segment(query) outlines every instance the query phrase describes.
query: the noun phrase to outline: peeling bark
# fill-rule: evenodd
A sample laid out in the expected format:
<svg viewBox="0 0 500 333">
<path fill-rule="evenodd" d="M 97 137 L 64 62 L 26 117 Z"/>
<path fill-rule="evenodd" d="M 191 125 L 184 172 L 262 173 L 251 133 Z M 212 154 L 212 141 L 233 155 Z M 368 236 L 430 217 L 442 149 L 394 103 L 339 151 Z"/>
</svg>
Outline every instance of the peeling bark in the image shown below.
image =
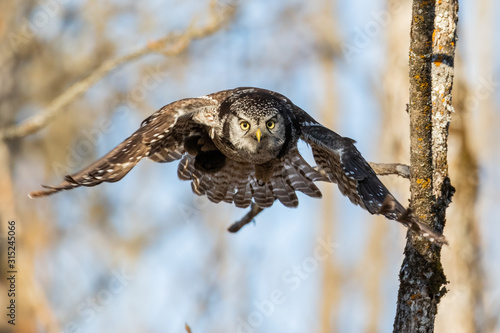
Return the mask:
<svg viewBox="0 0 500 333">
<path fill-rule="evenodd" d="M 451 92 L 453 81 L 458 0 L 437 1 L 413 0 L 410 57 L 410 96 L 409 111 L 410 115 L 411 165 L 411 207 L 417 217 L 432 228 L 442 232 L 445 224 L 445 213 L 454 191 L 448 175 L 447 151 L 448 131 L 452 111 L 451 100 Z M 394 326 L 394 332 L 433 332 L 437 306 L 441 298 L 446 292 L 446 280 L 440 260 L 440 249 L 422 238 L 408 233 L 408 239 L 405 249 L 405 256 L 400 273 L 400 286 L 398 297 L 397 311 Z"/>
</svg>

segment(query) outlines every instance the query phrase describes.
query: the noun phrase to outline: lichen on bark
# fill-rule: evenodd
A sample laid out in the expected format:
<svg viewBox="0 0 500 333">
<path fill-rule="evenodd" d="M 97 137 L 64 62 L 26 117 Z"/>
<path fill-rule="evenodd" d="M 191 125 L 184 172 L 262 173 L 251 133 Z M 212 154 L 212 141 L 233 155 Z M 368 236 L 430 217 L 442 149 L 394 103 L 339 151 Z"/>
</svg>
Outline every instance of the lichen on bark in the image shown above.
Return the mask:
<svg viewBox="0 0 500 333">
<path fill-rule="evenodd" d="M 445 224 L 445 213 L 454 191 L 448 175 L 447 150 L 448 129 L 452 114 L 451 97 L 451 90 L 453 82 L 454 59 L 456 40 L 456 32 L 458 0 L 436 1 L 414 0 L 412 11 L 411 40 L 409 61 L 410 93 L 409 111 L 410 115 L 411 169 L 410 179 L 411 187 L 411 208 L 416 216 L 429 226 L 442 232 Z M 400 287 L 398 295 L 397 311 L 394 326 L 394 332 L 433 332 L 438 303 L 446 292 L 446 278 L 440 260 L 440 248 L 432 245 L 427 240 L 409 233 L 405 251 L 405 256 L 400 273 Z"/>
</svg>

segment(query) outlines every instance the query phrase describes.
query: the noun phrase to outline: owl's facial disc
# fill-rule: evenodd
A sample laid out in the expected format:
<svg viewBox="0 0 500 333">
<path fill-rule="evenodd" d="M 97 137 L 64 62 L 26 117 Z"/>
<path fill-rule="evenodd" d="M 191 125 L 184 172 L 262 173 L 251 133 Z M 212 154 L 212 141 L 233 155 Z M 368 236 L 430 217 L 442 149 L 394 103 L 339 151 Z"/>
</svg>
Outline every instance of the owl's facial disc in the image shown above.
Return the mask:
<svg viewBox="0 0 500 333">
<path fill-rule="evenodd" d="M 256 164 L 261 164 L 266 163 L 276 158 L 279 154 L 286 140 L 285 122 L 282 115 L 280 101 L 268 96 L 255 95 L 242 97 L 230 105 L 230 114 L 226 121 L 225 128 L 228 140 L 231 144 L 234 155 L 229 157 L 244 161 L 250 161 Z"/>
<path fill-rule="evenodd" d="M 280 114 L 272 112 L 265 115 L 250 117 L 244 114 L 240 114 L 237 121 L 237 126 L 233 126 L 238 133 L 233 132 L 232 141 L 235 146 L 239 151 L 239 155 L 246 161 L 253 161 L 259 164 L 267 162 L 275 158 L 279 153 L 284 142 L 284 129 Z"/>
<path fill-rule="evenodd" d="M 250 144 L 254 145 L 256 149 L 263 148 L 262 146 L 266 146 L 268 140 L 272 140 L 275 134 L 276 120 L 276 116 L 272 116 L 266 119 L 260 118 L 254 119 L 244 120 L 244 118 L 240 118 L 240 127 L 243 133 L 243 138 L 248 139 Z"/>
</svg>

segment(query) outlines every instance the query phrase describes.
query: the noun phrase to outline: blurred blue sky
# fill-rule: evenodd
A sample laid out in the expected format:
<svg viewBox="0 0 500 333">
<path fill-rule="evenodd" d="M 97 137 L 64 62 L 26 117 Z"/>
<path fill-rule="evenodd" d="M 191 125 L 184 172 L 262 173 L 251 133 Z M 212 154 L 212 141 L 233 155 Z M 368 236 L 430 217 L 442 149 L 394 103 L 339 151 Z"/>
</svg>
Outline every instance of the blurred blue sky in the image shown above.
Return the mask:
<svg viewBox="0 0 500 333">
<path fill-rule="evenodd" d="M 185 321 L 197 332 L 247 332 L 243 323 L 267 301 L 276 290 L 282 291 L 283 304 L 275 304 L 271 316 L 264 316 L 253 332 L 310 332 L 316 329 L 321 295 L 321 263 L 313 257 L 319 237 L 327 241 L 328 237 L 320 232 L 321 201 L 299 194 L 300 207 L 290 210 L 277 203 L 257 217 L 256 224 L 247 226 L 235 236 L 224 231 L 227 226 L 247 212 L 227 204 L 216 205 L 193 195 L 190 184 L 176 179 L 177 164 L 156 164 L 145 160 L 119 183 L 101 185 L 97 188 L 82 188 L 32 203 L 36 206 L 53 205 L 55 216 L 50 221 L 60 228 L 60 240 L 49 253 L 40 253 L 37 258 L 40 279 L 47 287 L 57 318 L 65 324 L 75 323 L 82 332 L 120 331 L 125 332 L 182 332 Z M 86 103 L 96 108 L 89 113 L 96 116 L 94 129 L 109 119 L 114 125 L 100 135 L 96 147 L 83 156 L 73 171 L 110 150 L 134 131 L 145 117 L 164 105 L 181 98 L 198 96 L 240 86 L 255 86 L 278 91 L 318 119 L 324 92 L 323 70 L 311 39 L 311 21 L 322 11 L 323 1 L 274 1 L 254 0 L 240 3 L 234 23 L 215 35 L 193 43 L 188 54 L 171 60 L 156 54 L 120 68 L 94 86 L 85 96 Z M 380 106 L 373 88 L 386 65 L 386 49 L 383 30 L 349 61 L 340 56 L 333 74 L 339 99 L 331 108 L 338 116 L 335 132 L 356 139 L 358 148 L 369 161 L 389 162 L 380 153 L 378 137 L 386 129 L 380 119 Z M 106 22 L 108 35 L 120 46 L 116 54 L 126 54 L 163 35 L 167 31 L 186 28 L 195 13 L 202 19 L 206 13 L 206 3 L 191 1 L 114 2 L 129 8 Z M 334 203 L 337 229 L 332 239 L 335 244 L 333 255 L 347 274 L 353 273 L 364 253 L 369 230 L 373 223 L 382 223 L 337 194 Z M 499 262 L 500 246 L 494 239 L 500 231 L 494 209 L 500 198 L 498 191 L 500 156 L 493 148 L 490 153 L 481 156 L 480 222 L 483 229 L 485 262 Z M 499 48 L 495 40 L 484 40 L 494 32 L 483 33 L 473 1 L 461 1 L 458 52 L 463 55 L 465 72 L 472 85 L 491 73 L 481 73 L 482 49 Z M 389 233 L 384 239 L 388 260 L 382 288 L 380 332 L 388 332 L 392 329 L 398 285 L 398 273 L 402 260 L 405 229 L 396 223 L 389 222 Z M 83 21 L 64 20 L 59 14 L 37 35 L 60 41 L 61 57 L 87 57 L 97 37 Z M 341 40 L 350 41 L 386 4 L 382 1 L 339 1 L 334 12 Z M 365 329 L 366 317 L 365 295 L 353 278 L 342 290 L 338 332 L 359 332 Z M 144 89 L 146 99 L 137 103 L 134 95 L 148 71 L 165 73 L 153 89 Z M 500 278 L 500 266 L 487 265 L 492 304 L 499 304 L 500 288 L 492 282 Z M 297 286 L 286 278 L 295 266 L 313 267 L 314 259 L 318 263 Z M 92 221 L 91 207 L 96 201 L 109 208 L 108 221 Z M 112 246 L 120 243 L 120 239 L 137 239 L 138 256 L 131 260 L 127 248 Z M 93 14 L 84 1 L 68 1 L 64 8 L 83 12 L 83 17 Z M 108 94 L 110 87 L 127 95 L 127 102 L 110 102 Z M 79 147 L 78 141 L 59 143 L 70 151 Z M 492 58 L 492 74 L 498 79 L 499 61 Z M 110 283 L 123 285 L 117 292 L 109 294 Z M 84 128 L 80 142 L 87 140 L 92 128 Z M 489 16 L 498 17 L 500 7 L 496 4 Z M 490 139 L 499 142 L 499 131 L 493 131 Z M 117 280 L 124 269 L 131 279 Z M 470 121 L 480 117 L 481 110 L 474 110 Z M 89 299 L 97 298 L 98 307 L 89 306 Z M 59 174 L 47 181 L 55 184 L 61 178 Z M 493 93 L 498 104 L 500 97 L 497 88 Z M 40 181 L 32 177 L 31 190 Z M 139 15 L 151 17 L 148 24 Z"/>
</svg>

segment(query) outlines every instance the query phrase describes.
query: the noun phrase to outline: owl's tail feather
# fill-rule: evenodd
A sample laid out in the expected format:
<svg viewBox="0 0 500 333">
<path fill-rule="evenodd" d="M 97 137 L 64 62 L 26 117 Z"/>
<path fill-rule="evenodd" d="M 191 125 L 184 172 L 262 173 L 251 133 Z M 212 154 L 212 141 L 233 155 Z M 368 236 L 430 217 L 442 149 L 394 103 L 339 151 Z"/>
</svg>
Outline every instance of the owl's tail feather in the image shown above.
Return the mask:
<svg viewBox="0 0 500 333">
<path fill-rule="evenodd" d="M 280 161 L 280 165 L 274 166 L 274 175 L 270 180 L 270 184 L 272 187 L 270 193 L 274 197 L 273 201 L 277 199 L 286 207 L 298 207 L 298 199 L 294 191 L 299 191 L 313 198 L 321 198 L 322 194 L 318 187 L 314 184 L 315 181 L 326 180 L 326 177 L 309 165 L 297 151 L 288 157 Z M 260 203 L 256 201 L 258 205 Z"/>
<path fill-rule="evenodd" d="M 36 191 L 29 193 L 29 198 L 36 198 L 50 195 L 63 190 L 69 190 L 81 186 L 85 186 L 89 187 L 97 185 L 103 182 L 115 182 L 123 178 L 142 158 L 147 157 L 149 150 L 149 146 L 142 144 L 142 135 L 136 132 L 120 144 L 107 154 L 82 170 L 74 174 L 65 176 L 63 182 L 56 186 L 49 186 L 41 185 L 45 190 Z"/>
<path fill-rule="evenodd" d="M 297 207 L 298 201 L 295 191 L 300 191 L 311 197 L 321 198 L 321 192 L 313 182 L 326 179 L 326 177 L 313 168 L 297 152 L 280 160 L 272 167 L 272 174 L 267 183 L 257 178 L 254 165 L 246 163 L 241 163 L 227 158 L 222 169 L 214 173 L 210 173 L 197 169 L 195 163 L 195 157 L 189 154 L 183 156 L 178 167 L 178 175 L 181 180 L 191 180 L 193 192 L 199 195 L 206 195 L 210 201 L 217 203 L 221 201 L 233 203 L 238 207 L 247 208 L 254 201 L 259 207 L 264 208 L 270 207 L 277 200 L 287 207 Z"/>
<path fill-rule="evenodd" d="M 301 155 L 297 151 L 297 153 L 291 156 L 288 162 L 284 166 L 287 172 L 287 180 L 294 189 L 302 192 L 307 195 L 311 197 L 317 198 L 321 198 L 322 194 L 314 182 L 319 181 L 327 181 L 328 178 L 312 167 L 305 161 Z"/>
</svg>

